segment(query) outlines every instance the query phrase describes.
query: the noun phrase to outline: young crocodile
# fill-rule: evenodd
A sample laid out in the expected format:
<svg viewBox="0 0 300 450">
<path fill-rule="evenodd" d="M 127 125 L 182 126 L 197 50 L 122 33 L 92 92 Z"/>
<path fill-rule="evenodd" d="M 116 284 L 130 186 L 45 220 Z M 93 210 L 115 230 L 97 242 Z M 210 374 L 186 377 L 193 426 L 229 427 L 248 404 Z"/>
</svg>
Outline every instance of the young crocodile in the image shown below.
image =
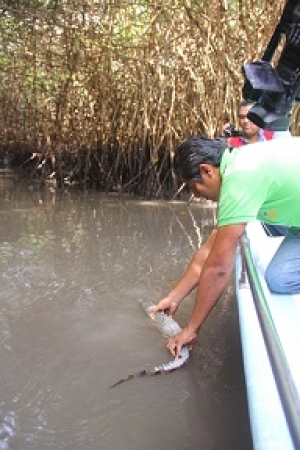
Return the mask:
<svg viewBox="0 0 300 450">
<path fill-rule="evenodd" d="M 181 329 L 177 322 L 171 317 L 162 312 L 158 312 L 154 315 L 152 314 L 152 310 L 154 306 L 152 303 L 144 301 L 140 301 L 143 308 L 156 327 L 164 337 L 170 339 L 181 331 Z M 144 369 L 137 373 L 131 374 L 115 383 L 110 387 L 114 387 L 124 382 L 133 378 L 145 376 L 161 374 L 173 371 L 183 366 L 188 361 L 189 357 L 189 350 L 187 346 L 183 346 L 180 355 L 169 362 L 156 366 L 152 369 L 148 370 Z"/>
</svg>

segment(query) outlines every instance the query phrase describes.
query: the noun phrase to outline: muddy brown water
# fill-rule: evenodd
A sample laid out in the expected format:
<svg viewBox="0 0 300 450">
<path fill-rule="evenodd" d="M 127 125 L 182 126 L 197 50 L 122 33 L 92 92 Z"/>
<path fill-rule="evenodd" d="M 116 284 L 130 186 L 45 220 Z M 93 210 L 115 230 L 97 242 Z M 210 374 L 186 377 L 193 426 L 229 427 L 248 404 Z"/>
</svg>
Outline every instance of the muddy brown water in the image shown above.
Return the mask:
<svg viewBox="0 0 300 450">
<path fill-rule="evenodd" d="M 167 375 L 131 380 L 113 389 L 109 385 L 131 373 L 170 360 L 165 340 L 150 323 L 139 303 L 142 298 L 156 302 L 165 295 L 178 280 L 196 248 L 208 234 L 215 219 L 215 207 L 205 204 L 188 205 L 178 202 L 147 202 L 93 193 L 67 192 L 59 198 L 48 189 L 43 194 L 21 184 L 9 172 L 0 174 L 0 268 L 1 285 L 0 300 L 0 450 L 199 450 L 252 450 L 246 398 L 238 321 L 233 283 L 228 286 L 219 303 L 203 327 L 188 363 L 184 368 Z M 176 316 L 178 323 L 183 327 L 192 309 L 194 296 L 190 295 L 182 304 Z"/>
</svg>

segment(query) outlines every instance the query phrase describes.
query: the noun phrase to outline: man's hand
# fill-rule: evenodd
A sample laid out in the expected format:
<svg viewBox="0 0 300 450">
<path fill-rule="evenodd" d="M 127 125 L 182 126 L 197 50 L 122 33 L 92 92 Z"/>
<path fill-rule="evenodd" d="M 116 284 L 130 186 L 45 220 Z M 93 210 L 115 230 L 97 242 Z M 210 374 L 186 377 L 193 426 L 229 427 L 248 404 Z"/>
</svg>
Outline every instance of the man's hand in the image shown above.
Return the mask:
<svg viewBox="0 0 300 450">
<path fill-rule="evenodd" d="M 192 330 L 188 327 L 186 327 L 179 333 L 175 336 L 168 342 L 167 347 L 171 353 L 174 357 L 178 357 L 180 355 L 181 349 L 184 345 L 189 345 L 190 347 L 197 337 L 197 333 L 193 330 Z"/>
<path fill-rule="evenodd" d="M 172 317 L 175 313 L 178 307 L 178 303 L 168 297 L 168 296 L 163 299 L 156 305 L 152 308 L 151 313 L 151 314 L 155 315 L 158 311 L 161 311 L 168 315 Z"/>
</svg>

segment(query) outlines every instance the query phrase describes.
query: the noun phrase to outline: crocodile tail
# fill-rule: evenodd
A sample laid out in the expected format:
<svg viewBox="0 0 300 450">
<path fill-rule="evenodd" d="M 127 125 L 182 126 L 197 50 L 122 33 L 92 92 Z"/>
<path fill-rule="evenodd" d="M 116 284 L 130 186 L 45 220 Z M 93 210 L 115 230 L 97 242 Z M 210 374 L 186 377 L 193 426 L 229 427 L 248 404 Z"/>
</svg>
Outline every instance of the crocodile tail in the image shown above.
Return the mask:
<svg viewBox="0 0 300 450">
<path fill-rule="evenodd" d="M 160 372 L 156 371 L 157 370 L 141 370 L 140 372 L 133 374 L 131 374 L 126 377 L 121 379 L 117 382 L 110 386 L 110 388 L 113 388 L 121 384 L 134 378 L 138 378 L 140 377 L 154 375 Z"/>
</svg>

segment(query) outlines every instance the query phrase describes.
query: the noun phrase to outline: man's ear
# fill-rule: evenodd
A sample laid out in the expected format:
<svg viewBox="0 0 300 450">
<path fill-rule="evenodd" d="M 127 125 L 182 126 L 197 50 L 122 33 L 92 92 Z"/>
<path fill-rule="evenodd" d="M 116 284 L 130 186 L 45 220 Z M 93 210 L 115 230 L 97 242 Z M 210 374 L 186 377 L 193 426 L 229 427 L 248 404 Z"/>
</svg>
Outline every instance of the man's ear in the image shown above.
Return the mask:
<svg viewBox="0 0 300 450">
<path fill-rule="evenodd" d="M 211 177 L 212 175 L 212 166 L 209 164 L 208 164 L 202 163 L 204 164 L 200 164 L 200 173 L 202 176 L 205 175 Z"/>
</svg>

